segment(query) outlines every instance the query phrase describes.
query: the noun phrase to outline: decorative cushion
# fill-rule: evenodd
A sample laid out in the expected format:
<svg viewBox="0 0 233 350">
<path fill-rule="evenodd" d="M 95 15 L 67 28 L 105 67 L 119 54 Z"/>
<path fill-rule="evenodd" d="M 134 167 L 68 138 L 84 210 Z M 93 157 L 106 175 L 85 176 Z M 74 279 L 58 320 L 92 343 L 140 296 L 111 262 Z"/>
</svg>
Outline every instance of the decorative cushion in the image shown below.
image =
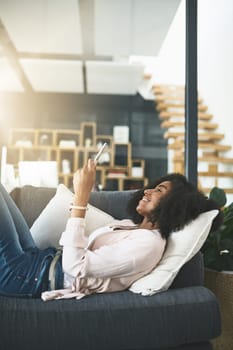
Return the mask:
<svg viewBox="0 0 233 350">
<path fill-rule="evenodd" d="M 152 272 L 133 283 L 129 290 L 135 293 L 139 293 L 145 296 L 154 294 L 168 289 L 172 283 L 182 266 L 194 256 L 200 249 L 207 237 L 213 220 L 218 213 L 218 210 L 213 210 L 200 214 L 197 218 L 180 230 L 172 233 L 168 239 L 166 250 L 160 262 Z"/>
<path fill-rule="evenodd" d="M 65 228 L 69 215 L 69 206 L 73 199 L 73 194 L 67 187 L 62 184 L 60 184 L 57 189 L 55 196 L 51 199 L 47 205 L 33 224 L 31 228 L 31 232 L 37 246 L 42 249 L 49 247 L 58 247 L 60 237 Z M 100 227 L 108 224 L 115 219 L 110 215 L 97 208 L 92 205 L 88 204 L 88 209 L 86 215 L 86 221 L 85 234 L 88 235 L 96 229 Z"/>
</svg>

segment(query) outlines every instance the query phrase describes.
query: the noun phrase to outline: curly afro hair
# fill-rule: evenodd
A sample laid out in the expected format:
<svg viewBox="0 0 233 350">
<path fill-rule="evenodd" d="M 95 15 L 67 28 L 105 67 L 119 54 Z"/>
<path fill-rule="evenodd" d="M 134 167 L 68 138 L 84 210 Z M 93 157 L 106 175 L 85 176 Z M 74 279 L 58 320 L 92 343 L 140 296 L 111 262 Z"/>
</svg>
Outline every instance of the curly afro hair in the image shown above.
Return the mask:
<svg viewBox="0 0 233 350">
<path fill-rule="evenodd" d="M 157 223 L 162 237 L 167 238 L 171 232 L 179 230 L 194 219 L 201 213 L 214 209 L 218 209 L 219 213 L 215 218 L 212 225 L 211 230 L 214 230 L 222 224 L 223 215 L 217 203 L 213 200 L 208 198 L 182 175 L 177 173 L 171 173 L 156 180 L 153 184 L 135 192 L 129 202 L 127 208 L 131 218 L 137 224 L 142 223 L 143 217 L 136 210 L 139 201 L 142 199 L 145 189 L 150 188 L 154 188 L 162 182 L 169 181 L 172 183 L 172 187 L 165 197 L 161 199 L 159 204 L 151 213 L 149 219 L 153 224 Z"/>
</svg>

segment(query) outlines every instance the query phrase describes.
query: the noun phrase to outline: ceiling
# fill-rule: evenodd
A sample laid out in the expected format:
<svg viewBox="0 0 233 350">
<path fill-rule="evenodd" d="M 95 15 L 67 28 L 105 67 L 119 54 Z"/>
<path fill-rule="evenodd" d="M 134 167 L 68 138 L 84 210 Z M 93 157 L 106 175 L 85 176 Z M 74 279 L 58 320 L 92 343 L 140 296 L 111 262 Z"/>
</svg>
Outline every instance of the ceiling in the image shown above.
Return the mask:
<svg viewBox="0 0 233 350">
<path fill-rule="evenodd" d="M 0 91 L 11 91 L 22 92 L 26 91 L 47 92 L 114 94 L 136 94 L 143 78 L 144 66 L 140 57 L 132 60 L 132 56 L 157 56 L 181 0 L 33 0 L 0 0 Z"/>
</svg>

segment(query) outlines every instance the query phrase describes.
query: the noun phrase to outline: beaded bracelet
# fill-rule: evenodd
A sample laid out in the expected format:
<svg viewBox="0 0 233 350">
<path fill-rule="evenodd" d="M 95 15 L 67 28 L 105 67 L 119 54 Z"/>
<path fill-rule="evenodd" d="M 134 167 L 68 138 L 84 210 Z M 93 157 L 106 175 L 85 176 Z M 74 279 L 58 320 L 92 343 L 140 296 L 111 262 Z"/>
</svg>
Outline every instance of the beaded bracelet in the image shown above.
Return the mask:
<svg viewBox="0 0 233 350">
<path fill-rule="evenodd" d="M 69 209 L 72 210 L 72 209 L 81 210 L 88 210 L 88 207 L 86 206 L 82 206 L 70 205 Z"/>
</svg>

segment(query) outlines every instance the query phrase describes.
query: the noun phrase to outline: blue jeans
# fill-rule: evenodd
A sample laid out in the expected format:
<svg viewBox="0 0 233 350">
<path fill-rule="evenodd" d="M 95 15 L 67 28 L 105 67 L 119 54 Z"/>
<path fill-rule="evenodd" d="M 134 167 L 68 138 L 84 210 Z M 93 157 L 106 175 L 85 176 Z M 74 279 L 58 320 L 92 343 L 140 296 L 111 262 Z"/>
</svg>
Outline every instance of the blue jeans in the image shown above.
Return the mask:
<svg viewBox="0 0 233 350">
<path fill-rule="evenodd" d="M 0 183 L 0 294 L 8 296 L 21 297 L 40 297 L 41 292 L 48 289 L 48 273 L 51 262 L 56 252 L 56 248 L 49 248 L 42 250 L 37 247 L 31 235 L 30 230 L 24 218 L 14 202 L 3 186 Z M 58 265 L 58 278 L 60 282 L 62 278 L 61 258 Z M 57 287 L 61 288 L 62 284 Z"/>
</svg>

